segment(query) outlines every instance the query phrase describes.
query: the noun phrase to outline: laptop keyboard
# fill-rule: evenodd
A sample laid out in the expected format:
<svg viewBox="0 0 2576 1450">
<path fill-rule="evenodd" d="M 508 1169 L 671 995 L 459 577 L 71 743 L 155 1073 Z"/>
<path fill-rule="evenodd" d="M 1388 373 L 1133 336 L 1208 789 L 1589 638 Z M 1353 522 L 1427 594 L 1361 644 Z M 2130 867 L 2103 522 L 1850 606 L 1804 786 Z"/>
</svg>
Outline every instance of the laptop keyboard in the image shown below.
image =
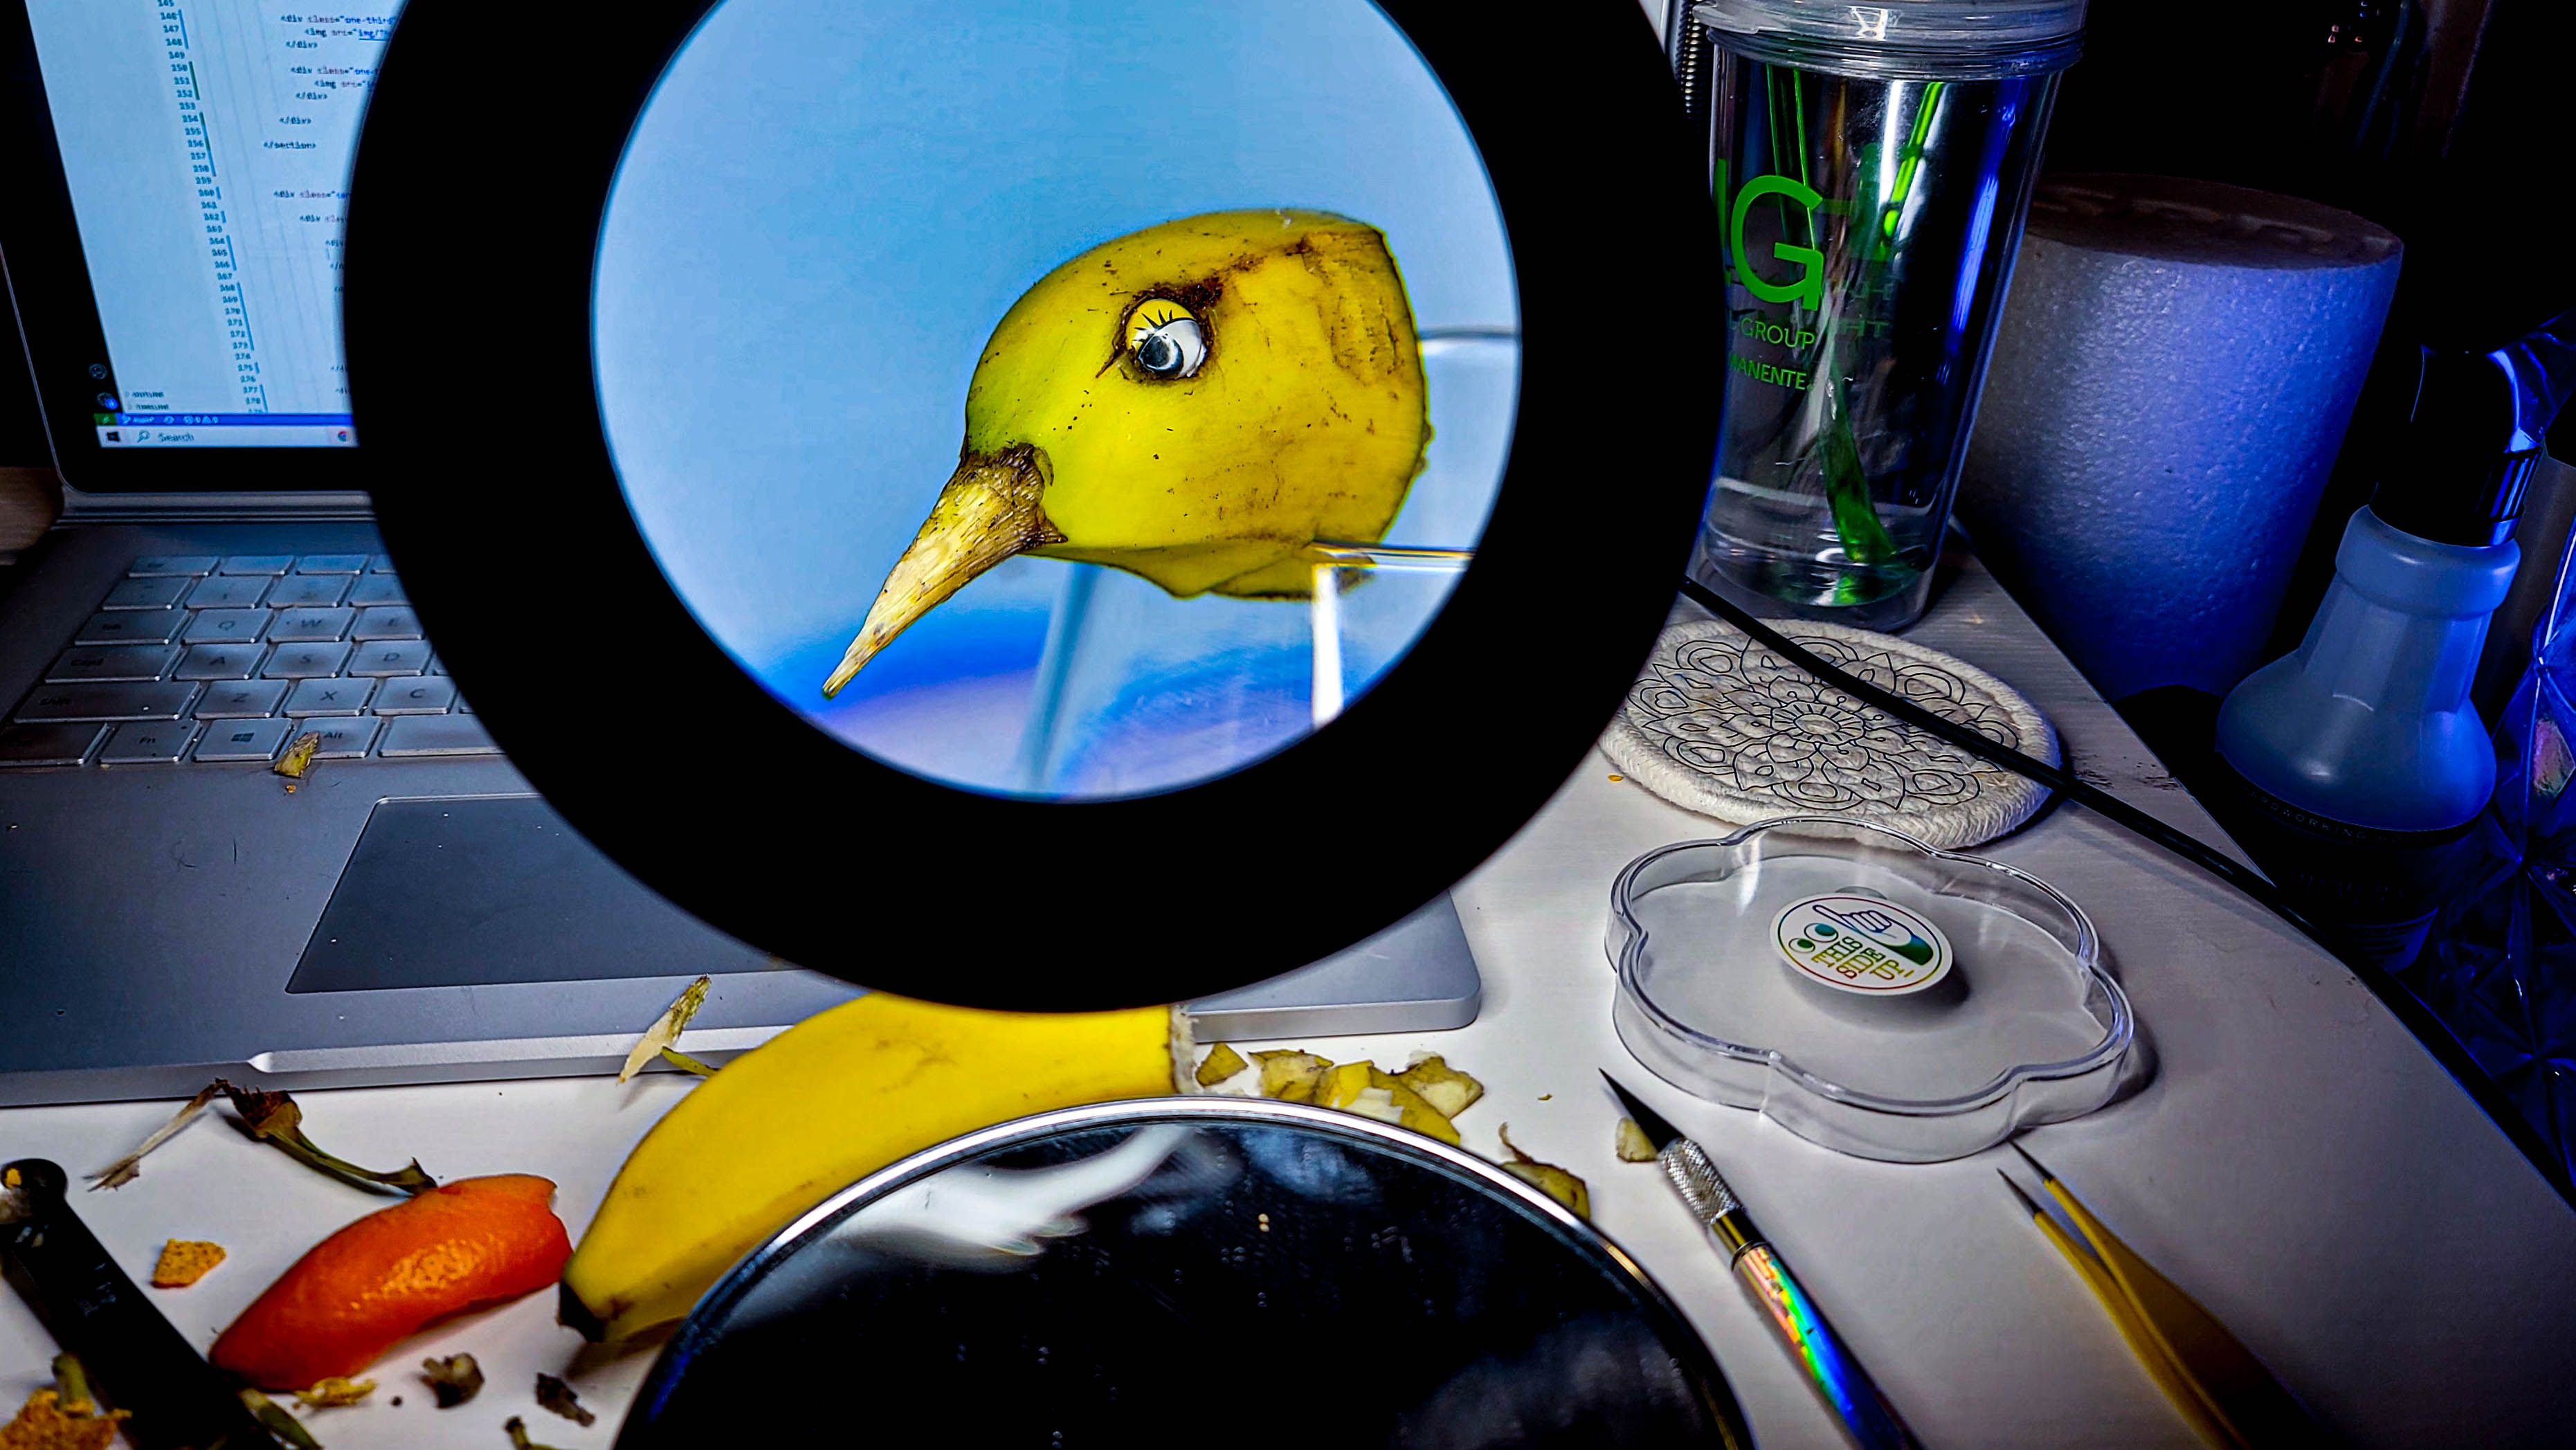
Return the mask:
<svg viewBox="0 0 2576 1450">
<path fill-rule="evenodd" d="M 315 760 L 493 755 L 499 753 L 424 637 L 390 561 L 383 555 L 148 556 L 137 560 L 0 728 L 0 767 L 197 763 L 268 764 L 302 734 L 320 735 Z"/>
</svg>

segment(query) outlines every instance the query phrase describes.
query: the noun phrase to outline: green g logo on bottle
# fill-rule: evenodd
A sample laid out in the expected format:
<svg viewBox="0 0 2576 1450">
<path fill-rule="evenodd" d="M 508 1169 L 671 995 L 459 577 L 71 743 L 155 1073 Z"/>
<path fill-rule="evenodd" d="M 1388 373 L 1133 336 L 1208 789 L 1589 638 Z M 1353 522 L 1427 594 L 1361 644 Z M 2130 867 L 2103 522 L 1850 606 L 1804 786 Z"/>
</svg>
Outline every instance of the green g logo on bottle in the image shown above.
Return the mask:
<svg viewBox="0 0 2576 1450">
<path fill-rule="evenodd" d="M 1745 222 L 1752 204 L 1765 197 L 1778 196 L 1806 211 L 1810 217 L 1823 200 L 1821 194 L 1797 180 L 1775 175 L 1764 175 L 1751 179 L 1738 193 L 1728 215 L 1726 239 L 1739 281 L 1759 300 L 1775 303 L 1794 302 L 1810 308 L 1820 306 L 1823 288 L 1823 259 L 1820 250 L 1776 241 L 1771 249 L 1775 259 L 1800 267 L 1798 278 L 1785 285 L 1763 278 L 1749 262 L 1744 241 Z"/>
</svg>

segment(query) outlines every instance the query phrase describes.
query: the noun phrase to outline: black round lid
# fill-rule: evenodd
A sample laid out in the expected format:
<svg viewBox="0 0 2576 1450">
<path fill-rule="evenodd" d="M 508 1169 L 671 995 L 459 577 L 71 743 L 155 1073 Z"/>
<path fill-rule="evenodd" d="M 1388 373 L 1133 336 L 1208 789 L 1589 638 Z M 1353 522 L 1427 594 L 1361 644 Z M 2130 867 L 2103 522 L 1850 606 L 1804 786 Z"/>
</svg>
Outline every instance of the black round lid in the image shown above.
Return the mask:
<svg viewBox="0 0 2576 1450">
<path fill-rule="evenodd" d="M 1269 1101 L 1199 1099 L 1074 1109 L 1023 1120 L 946 1144 L 859 1182 L 754 1254 L 707 1296 L 663 1350 L 616 1442 L 624 1450 L 734 1443 L 820 1444 L 880 1433 L 917 1444 L 1065 1447 L 1289 1441 L 1420 1450 L 1502 1450 L 1506 1447 L 1737 1447 L 1751 1444 L 1727 1382 L 1687 1323 L 1630 1258 L 1551 1200 L 1468 1154 L 1346 1114 Z"/>
<path fill-rule="evenodd" d="M 1706 492 L 1723 371 L 1706 187 L 1651 27 L 1633 7 L 1571 7 L 1539 26 L 1471 20 L 1423 0 L 995 7 L 689 0 L 514 9 L 500 41 L 488 5 L 411 0 L 372 94 L 352 185 L 344 294 L 351 387 L 382 531 L 441 656 L 513 763 L 584 836 L 677 905 L 781 960 L 907 995 L 991 1008 L 1090 1009 L 1192 999 L 1318 961 L 1399 921 L 1478 865 L 1551 796 L 1614 711 L 1664 618 Z M 1009 308 L 1093 248 L 1201 214 L 1274 211 L 1296 239 L 1346 216 L 1382 231 L 1420 334 L 1409 343 L 1368 266 L 1296 241 L 1246 249 L 1286 293 L 1144 264 L 1044 388 L 1204 389 L 1265 359 L 1238 305 L 1292 294 L 1320 323 L 1269 387 L 1415 345 L 1429 386 L 1426 465 L 1389 530 L 1309 521 L 1277 568 L 1204 564 L 1241 544 L 1270 484 L 1175 483 L 1170 555 L 1122 535 L 1097 548 L 1071 495 L 1078 437 L 959 433 L 1003 387 Z M 948 472 L 1044 497 L 964 592 L 922 614 L 833 699 L 823 681 L 882 581 L 965 536 L 932 502 Z M 1088 776 L 1062 767 L 1109 717 L 1128 731 Z M 1381 430 L 1339 400 L 1275 428 Z M 987 729 L 968 696 L 1054 721 Z M 1279 494 L 1341 486 L 1281 462 Z M 1150 449 L 1114 485 L 1169 464 Z"/>
</svg>

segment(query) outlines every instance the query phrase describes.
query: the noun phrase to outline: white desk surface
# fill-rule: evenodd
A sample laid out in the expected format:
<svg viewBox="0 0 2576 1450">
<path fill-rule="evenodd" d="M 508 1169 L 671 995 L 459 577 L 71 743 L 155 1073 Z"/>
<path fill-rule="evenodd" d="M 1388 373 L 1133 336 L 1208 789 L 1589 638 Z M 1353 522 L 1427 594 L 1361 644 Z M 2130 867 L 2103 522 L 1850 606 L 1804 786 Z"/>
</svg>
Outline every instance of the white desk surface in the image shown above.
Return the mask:
<svg viewBox="0 0 2576 1450">
<path fill-rule="evenodd" d="M 2361 983 L 2258 908 L 2079 810 L 2059 807 L 1987 852 L 2045 877 L 2088 908 L 2159 1062 L 2145 1090 L 2086 1119 L 2040 1129 L 2024 1140 L 2123 1237 L 2220 1316 L 2323 1416 L 2364 1445 L 2509 1447 L 2576 1444 L 2576 1217 Z M 1311 1041 L 1325 1055 L 1397 1066 L 1417 1047 L 1442 1052 L 1490 1089 L 1458 1124 L 1473 1149 L 1498 1154 L 1494 1127 L 1590 1181 L 1596 1222 L 1656 1275 L 1713 1346 L 1764 1450 L 1837 1450 L 1844 1442 L 1652 1166 L 1617 1163 L 1598 1067 L 1613 1067 L 1704 1144 L 1860 1357 L 1932 1450 L 2194 1445 L 2078 1280 L 1995 1179 L 2006 1149 L 1936 1166 L 1874 1164 L 1813 1147 L 1752 1113 L 1693 1101 L 1637 1068 L 1612 1035 L 1602 936 L 1608 881 L 1623 863 L 1658 844 L 1726 832 L 1620 782 L 1596 752 L 1538 818 L 1455 893 L 1487 986 L 1480 1020 L 1456 1032 Z M 501 1421 L 524 1414 L 536 1439 L 572 1450 L 608 1445 L 650 1354 L 603 1355 L 553 1323 L 553 1295 L 544 1293 L 425 1333 L 379 1365 L 373 1404 L 313 1413 L 310 1426 L 330 1448 L 502 1444 Z M 300 1094 L 315 1140 L 371 1166 L 416 1156 L 440 1178 L 519 1170 L 555 1178 L 558 1210 L 578 1236 L 627 1150 L 689 1082 L 661 1074 L 622 1087 L 601 1078 Z M 127 1189 L 78 1196 L 77 1210 L 139 1282 L 168 1236 L 214 1239 L 232 1256 L 199 1286 L 153 1297 L 200 1346 L 314 1240 L 385 1202 L 333 1184 L 208 1118 L 159 1151 Z M 1910 637 L 1976 662 L 2037 700 L 2086 777 L 2183 828 L 2214 836 L 2215 826 L 1973 561 Z M 51 1156 L 76 1174 L 99 1167 L 169 1114 L 170 1103 L 0 1111 L 0 1156 Z M 0 1295 L 0 1392 L 10 1404 L 45 1381 L 53 1346 L 15 1295 Z M 422 1357 L 475 1353 L 491 1384 L 469 1407 L 438 1412 L 411 1372 Z M 532 1406 L 535 1371 L 565 1373 L 602 1418 L 586 1430 Z"/>
</svg>

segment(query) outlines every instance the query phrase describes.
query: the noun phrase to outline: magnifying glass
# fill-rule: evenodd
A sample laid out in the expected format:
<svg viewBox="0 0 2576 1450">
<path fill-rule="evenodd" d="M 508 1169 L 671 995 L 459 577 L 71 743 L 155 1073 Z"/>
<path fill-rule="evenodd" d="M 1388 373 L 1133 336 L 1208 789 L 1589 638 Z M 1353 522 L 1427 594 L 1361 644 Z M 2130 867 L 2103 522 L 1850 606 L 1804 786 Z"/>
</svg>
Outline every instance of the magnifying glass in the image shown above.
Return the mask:
<svg viewBox="0 0 2576 1450">
<path fill-rule="evenodd" d="M 1627 10 L 1469 23 L 1419 1 L 1056 6 L 641 0 L 616 14 L 521 12 L 498 44 L 486 10 L 414 0 L 383 62 L 354 179 L 344 300 L 352 386 L 377 466 L 376 510 L 417 606 L 510 759 L 584 835 L 674 903 L 780 959 L 902 994 L 990 1008 L 1087 1009 L 1187 999 L 1278 975 L 1383 930 L 1472 869 L 1547 800 L 1610 716 L 1666 613 L 1706 488 L 1721 379 L 1711 305 L 1681 259 L 1716 257 L 1707 208 L 1651 30 Z"/>
</svg>

